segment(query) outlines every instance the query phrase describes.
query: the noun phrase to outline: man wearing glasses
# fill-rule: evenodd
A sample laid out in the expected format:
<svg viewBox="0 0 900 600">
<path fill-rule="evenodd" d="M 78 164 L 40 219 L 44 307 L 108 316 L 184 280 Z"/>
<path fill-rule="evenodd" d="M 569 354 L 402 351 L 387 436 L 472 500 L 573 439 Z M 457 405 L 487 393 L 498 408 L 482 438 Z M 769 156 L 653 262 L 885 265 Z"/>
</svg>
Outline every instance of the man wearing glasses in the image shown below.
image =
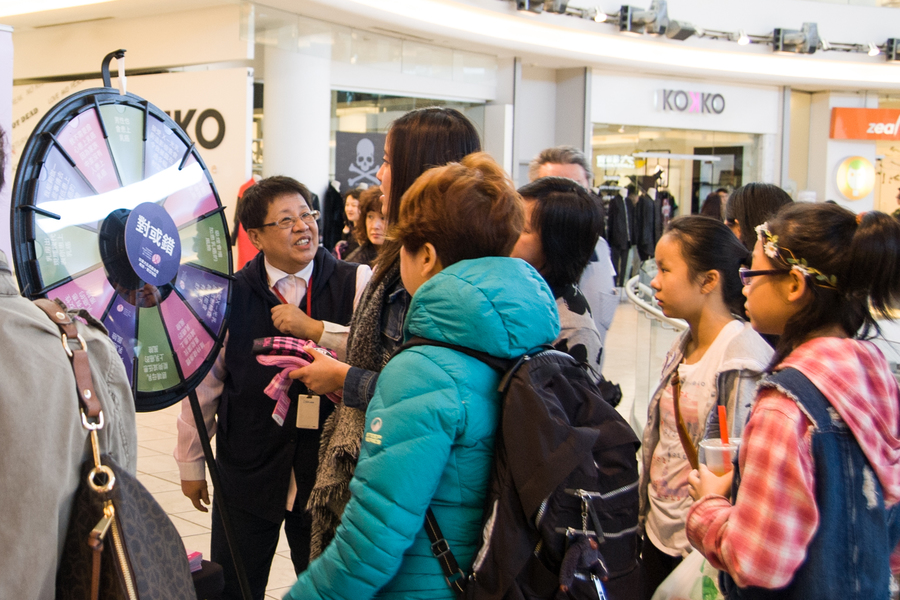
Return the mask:
<svg viewBox="0 0 900 600">
<path fill-rule="evenodd" d="M 197 391 L 209 433 L 217 434 L 216 459 L 237 543 L 254 598 L 262 599 L 283 521 L 296 572 L 304 570 L 309 560 L 310 520 L 305 508 L 316 477 L 320 429 L 333 409 L 332 401 L 313 395 L 298 381 L 293 381 L 288 393 L 291 403 L 282 425 L 272 418 L 277 403 L 263 391 L 280 368 L 260 365 L 251 354 L 253 339 L 287 334 L 334 349 L 342 358 L 351 315 L 371 274 L 369 267 L 339 261 L 319 245 L 317 211 L 311 211 L 309 189 L 290 177 L 277 176 L 263 179 L 245 191 L 237 216 L 259 254 L 235 275 L 227 337 L 217 361 Z M 184 400 L 178 422 L 178 442 L 175 452 L 184 492 L 198 510 L 206 512 L 209 499 L 199 439 L 188 401 Z M 217 505 L 212 512 L 211 559 L 223 566 L 226 582 L 225 598 L 242 598 Z"/>
</svg>

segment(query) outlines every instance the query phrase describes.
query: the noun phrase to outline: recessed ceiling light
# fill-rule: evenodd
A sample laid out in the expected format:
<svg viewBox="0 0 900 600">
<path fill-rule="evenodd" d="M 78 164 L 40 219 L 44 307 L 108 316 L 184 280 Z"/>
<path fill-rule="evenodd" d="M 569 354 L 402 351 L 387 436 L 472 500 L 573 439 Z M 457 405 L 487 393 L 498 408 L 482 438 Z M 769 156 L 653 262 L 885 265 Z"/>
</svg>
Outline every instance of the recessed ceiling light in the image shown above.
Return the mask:
<svg viewBox="0 0 900 600">
<path fill-rule="evenodd" d="M 2 0 L 0 3 L 0 17 L 4 17 L 35 13 L 67 8 L 71 8 L 109 2 L 115 0 Z"/>
</svg>

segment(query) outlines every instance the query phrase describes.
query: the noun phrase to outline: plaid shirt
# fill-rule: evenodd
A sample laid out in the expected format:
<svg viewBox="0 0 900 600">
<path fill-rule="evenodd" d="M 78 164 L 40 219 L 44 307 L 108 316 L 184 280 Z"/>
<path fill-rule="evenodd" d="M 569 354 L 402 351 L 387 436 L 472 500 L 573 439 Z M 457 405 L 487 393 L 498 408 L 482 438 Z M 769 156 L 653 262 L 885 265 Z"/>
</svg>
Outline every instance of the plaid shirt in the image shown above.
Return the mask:
<svg viewBox="0 0 900 600">
<path fill-rule="evenodd" d="M 733 506 L 725 497 L 708 495 L 696 502 L 688 512 L 686 528 L 689 540 L 716 568 L 727 571 L 740 587 L 755 586 L 772 589 L 788 585 L 806 558 L 807 549 L 818 527 L 819 515 L 815 501 L 814 462 L 811 451 L 812 424 L 792 400 L 777 390 L 768 388 L 761 390 L 743 435 L 740 453 L 741 483 L 738 503 Z M 896 399 L 896 386 L 886 364 L 875 372 L 860 368 L 860 351 L 871 353 L 870 345 L 832 338 L 824 343 L 808 343 L 797 349 L 781 367 L 795 367 L 808 375 L 806 367 L 815 360 L 818 374 L 827 373 L 829 378 L 853 386 L 861 383 L 860 378 L 871 378 L 865 389 L 876 387 L 885 389 L 884 400 Z M 891 555 L 891 572 L 900 573 L 900 545 Z M 867 443 L 854 428 L 854 433 L 864 448 Z"/>
</svg>

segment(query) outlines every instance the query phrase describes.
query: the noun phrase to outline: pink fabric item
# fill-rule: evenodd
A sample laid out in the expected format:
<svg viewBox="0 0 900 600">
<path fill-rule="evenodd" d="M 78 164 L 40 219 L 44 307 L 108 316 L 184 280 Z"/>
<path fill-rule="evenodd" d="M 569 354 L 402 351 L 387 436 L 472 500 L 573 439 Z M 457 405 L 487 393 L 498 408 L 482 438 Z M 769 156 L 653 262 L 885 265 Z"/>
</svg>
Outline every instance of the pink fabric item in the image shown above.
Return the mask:
<svg viewBox="0 0 900 600">
<path fill-rule="evenodd" d="M 282 367 L 282 371 L 274 377 L 264 390 L 267 396 L 277 401 L 272 417 L 278 424 L 283 426 L 290 402 L 287 392 L 293 382 L 289 375 L 291 371 L 307 366 L 311 363 L 305 359 L 294 356 L 268 355 L 257 355 L 257 360 L 261 365 Z M 342 389 L 325 395 L 334 403 L 339 403 L 342 399 Z"/>
</svg>

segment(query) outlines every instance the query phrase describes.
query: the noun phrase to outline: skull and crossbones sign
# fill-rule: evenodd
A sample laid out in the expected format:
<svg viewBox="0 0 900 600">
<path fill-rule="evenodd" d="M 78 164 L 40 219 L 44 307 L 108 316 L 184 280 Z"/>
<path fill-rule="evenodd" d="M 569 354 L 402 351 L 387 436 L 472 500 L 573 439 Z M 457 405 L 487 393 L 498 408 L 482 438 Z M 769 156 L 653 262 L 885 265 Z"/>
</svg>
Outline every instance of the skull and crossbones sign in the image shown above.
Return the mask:
<svg viewBox="0 0 900 600">
<path fill-rule="evenodd" d="M 359 141 L 357 145 L 357 153 L 356 162 L 349 164 L 349 170 L 358 176 L 349 178 L 348 182 L 350 186 L 355 186 L 364 180 L 377 186 L 380 183 L 376 176 L 380 165 L 375 167 L 375 148 L 373 143 L 370 139 L 364 138 Z"/>
</svg>

